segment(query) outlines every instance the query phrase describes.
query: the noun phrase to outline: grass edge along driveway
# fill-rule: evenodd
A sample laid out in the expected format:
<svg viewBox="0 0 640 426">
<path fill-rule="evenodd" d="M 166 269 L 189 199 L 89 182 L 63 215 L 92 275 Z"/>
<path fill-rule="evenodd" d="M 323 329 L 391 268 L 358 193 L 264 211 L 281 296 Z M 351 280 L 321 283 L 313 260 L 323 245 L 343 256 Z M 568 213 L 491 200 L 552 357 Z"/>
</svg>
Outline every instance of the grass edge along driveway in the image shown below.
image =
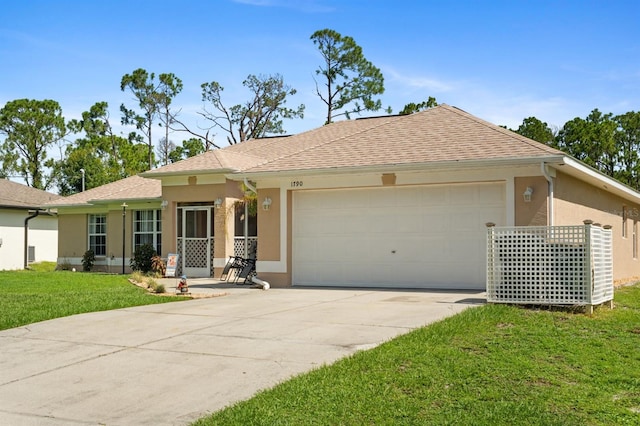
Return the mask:
<svg viewBox="0 0 640 426">
<path fill-rule="evenodd" d="M 189 299 L 182 297 L 165 297 L 151 294 L 143 289 L 129 283 L 128 276 L 107 274 L 64 271 L 42 272 L 28 271 L 0 271 L 0 330 L 17 327 L 37 322 L 76 314 L 109 310 L 135 306 L 170 302 Z"/>
<path fill-rule="evenodd" d="M 455 316 L 399 337 L 374 349 L 357 353 L 330 366 L 325 366 L 287 381 L 254 397 L 199 420 L 194 425 L 444 425 L 448 424 L 499 425 L 640 425 L 640 284 L 616 290 L 615 310 L 601 307 L 591 316 L 567 310 L 536 309 L 504 305 L 489 305 L 467 310 Z"/>
</svg>

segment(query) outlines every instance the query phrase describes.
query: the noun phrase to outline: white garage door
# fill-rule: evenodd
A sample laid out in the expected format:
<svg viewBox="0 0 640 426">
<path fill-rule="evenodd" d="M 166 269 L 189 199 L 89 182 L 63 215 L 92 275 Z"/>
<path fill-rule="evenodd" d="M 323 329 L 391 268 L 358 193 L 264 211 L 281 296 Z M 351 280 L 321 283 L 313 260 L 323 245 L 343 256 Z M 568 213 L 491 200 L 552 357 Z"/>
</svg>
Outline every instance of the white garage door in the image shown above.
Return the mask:
<svg viewBox="0 0 640 426">
<path fill-rule="evenodd" d="M 392 187 L 344 190 L 298 191 L 293 194 L 293 285 L 420 288 L 485 289 L 486 259 L 486 222 L 492 222 L 503 226 L 505 215 L 505 187 L 503 183 Z"/>
</svg>

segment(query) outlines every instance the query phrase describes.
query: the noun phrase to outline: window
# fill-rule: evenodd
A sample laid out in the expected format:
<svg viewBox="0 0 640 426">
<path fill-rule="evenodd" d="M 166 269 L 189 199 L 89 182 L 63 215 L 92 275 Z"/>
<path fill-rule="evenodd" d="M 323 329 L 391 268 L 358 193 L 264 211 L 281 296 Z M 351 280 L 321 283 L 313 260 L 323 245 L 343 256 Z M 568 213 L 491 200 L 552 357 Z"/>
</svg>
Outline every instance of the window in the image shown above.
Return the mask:
<svg viewBox="0 0 640 426">
<path fill-rule="evenodd" d="M 89 216 L 89 227 L 88 231 L 89 241 L 89 249 L 93 251 L 96 256 L 106 256 L 106 214 L 99 214 L 95 215 L 93 214 Z"/>
<path fill-rule="evenodd" d="M 628 236 L 627 224 L 628 212 L 627 207 L 623 205 L 622 212 L 622 237 L 625 238 Z"/>
<path fill-rule="evenodd" d="M 157 253 L 161 255 L 162 251 L 161 242 L 161 210 L 140 210 L 134 212 L 134 222 L 133 226 L 134 244 L 134 251 L 144 244 L 149 244 L 153 246 Z"/>
</svg>

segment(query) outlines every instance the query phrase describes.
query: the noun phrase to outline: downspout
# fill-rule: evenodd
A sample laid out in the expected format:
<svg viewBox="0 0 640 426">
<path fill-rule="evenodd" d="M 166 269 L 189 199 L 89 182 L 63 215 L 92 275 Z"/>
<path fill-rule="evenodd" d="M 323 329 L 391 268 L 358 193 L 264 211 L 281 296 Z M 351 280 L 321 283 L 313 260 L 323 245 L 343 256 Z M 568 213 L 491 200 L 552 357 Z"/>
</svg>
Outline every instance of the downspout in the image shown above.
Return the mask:
<svg viewBox="0 0 640 426">
<path fill-rule="evenodd" d="M 244 259 L 248 258 L 248 223 L 249 217 L 248 204 L 246 201 L 244 204 L 245 209 L 244 216 L 245 217 L 244 224 Z M 244 181 L 244 185 L 252 192 L 257 195 L 257 190 L 255 186 L 251 185 L 247 178 L 245 176 Z"/>
<path fill-rule="evenodd" d="M 542 161 L 541 166 L 541 171 L 548 183 L 548 225 L 553 227 L 554 223 L 554 187 L 553 178 L 548 174 L 546 163 Z"/>
<path fill-rule="evenodd" d="M 35 217 L 39 216 L 40 210 L 36 210 L 35 213 L 25 218 L 24 227 L 24 270 L 28 269 L 28 222 L 32 219 L 37 218 Z"/>
</svg>

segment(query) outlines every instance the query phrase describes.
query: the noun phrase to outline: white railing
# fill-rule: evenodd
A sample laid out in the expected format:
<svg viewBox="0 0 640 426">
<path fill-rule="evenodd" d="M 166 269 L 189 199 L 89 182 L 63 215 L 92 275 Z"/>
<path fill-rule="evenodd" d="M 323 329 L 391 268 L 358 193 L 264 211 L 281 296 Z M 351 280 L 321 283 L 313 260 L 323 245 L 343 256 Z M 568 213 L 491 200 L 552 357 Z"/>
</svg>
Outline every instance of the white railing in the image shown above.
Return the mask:
<svg viewBox="0 0 640 426">
<path fill-rule="evenodd" d="M 613 300 L 613 267 L 612 234 L 610 227 L 602 227 L 587 222 L 581 226 L 526 227 L 487 227 L 487 302 L 494 303 L 540 304 L 559 305 L 596 305 Z"/>
</svg>

